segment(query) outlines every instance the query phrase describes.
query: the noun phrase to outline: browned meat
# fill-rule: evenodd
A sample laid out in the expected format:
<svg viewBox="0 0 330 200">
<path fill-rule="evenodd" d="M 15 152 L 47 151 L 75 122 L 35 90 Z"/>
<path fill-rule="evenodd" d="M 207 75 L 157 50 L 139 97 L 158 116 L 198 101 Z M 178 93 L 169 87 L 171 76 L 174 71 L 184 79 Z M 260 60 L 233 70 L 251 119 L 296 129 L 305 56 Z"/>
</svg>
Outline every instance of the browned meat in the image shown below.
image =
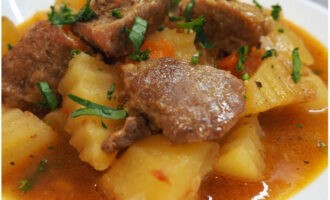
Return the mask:
<svg viewBox="0 0 330 200">
<path fill-rule="evenodd" d="M 9 106 L 16 107 L 34 112 L 41 110 L 36 104 L 41 102 L 42 97 L 36 85 L 37 82 L 43 81 L 47 81 L 52 89 L 56 92 L 58 83 L 66 71 L 71 55 L 71 50 L 76 49 L 91 51 L 82 41 L 68 32 L 55 26 L 51 26 L 47 21 L 41 21 L 35 25 L 32 29 L 28 31 L 14 48 L 5 55 L 2 60 L 2 93 L 3 103 Z"/>
<path fill-rule="evenodd" d="M 145 118 L 141 116 L 132 116 L 134 117 L 129 117 L 126 119 L 124 127 L 110 136 L 109 137 L 109 138 L 104 141 L 102 145 L 102 149 L 107 152 L 113 152 L 113 151 L 122 149 L 129 146 L 135 141 L 139 139 L 143 138 L 149 135 L 152 133 Z"/>
<path fill-rule="evenodd" d="M 148 21 L 148 32 L 155 31 L 162 23 L 167 13 L 170 0 L 124 0 L 120 1 L 116 0 L 94 0 L 91 5 L 92 9 L 97 13 L 97 17 L 89 22 L 74 24 L 73 31 L 94 46 L 110 57 L 119 57 L 128 55 L 131 50 L 131 45 L 127 34 L 123 30 L 126 28 L 130 29 L 133 25 L 135 18 L 138 16 Z M 122 17 L 120 20 L 110 15 L 113 8 L 121 9 Z"/>
<path fill-rule="evenodd" d="M 146 117 L 149 121 L 162 130 L 163 134 L 170 138 L 174 143 L 180 143 L 209 140 L 215 140 L 220 138 L 234 126 L 245 107 L 243 82 L 232 75 L 228 72 L 208 66 L 198 66 L 193 67 L 189 63 L 177 61 L 168 58 L 146 61 L 137 65 L 131 64 L 124 66 L 124 81 L 125 91 L 127 92 L 128 100 L 125 106 L 131 116 L 138 112 Z M 126 135 L 124 132 L 119 135 Z M 133 137 L 129 136 L 130 140 Z"/>
<path fill-rule="evenodd" d="M 195 5 L 193 9 L 193 16 L 196 17 L 203 15 L 207 19 L 204 28 L 206 35 L 215 45 L 215 47 L 220 49 L 226 52 L 230 52 L 239 47 L 245 45 L 257 45 L 261 36 L 269 33 L 271 29 L 270 17 L 265 15 L 255 6 L 237 1 L 217 0 L 195 0 Z M 188 1 L 190 0 L 185 0 L 181 7 L 183 11 Z"/>
</svg>

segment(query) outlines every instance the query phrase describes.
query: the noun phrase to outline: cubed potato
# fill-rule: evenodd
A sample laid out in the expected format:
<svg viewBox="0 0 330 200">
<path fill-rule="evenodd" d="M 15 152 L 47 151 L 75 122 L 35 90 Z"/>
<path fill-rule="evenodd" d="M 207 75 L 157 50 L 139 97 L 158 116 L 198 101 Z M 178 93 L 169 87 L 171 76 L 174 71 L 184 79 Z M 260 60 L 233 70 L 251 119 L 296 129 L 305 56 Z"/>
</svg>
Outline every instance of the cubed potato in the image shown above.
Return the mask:
<svg viewBox="0 0 330 200">
<path fill-rule="evenodd" d="M 6 17 L 2 17 L 2 55 L 3 55 L 8 52 L 9 48 L 9 46 L 13 46 L 17 43 L 20 38 L 19 34 L 17 29 L 13 23 L 10 19 Z"/>
<path fill-rule="evenodd" d="M 325 82 L 318 76 L 312 73 L 310 73 L 310 76 L 306 77 L 308 79 L 316 85 L 316 98 L 306 103 L 303 103 L 299 105 L 298 106 L 303 109 L 310 112 L 324 112 L 328 110 L 328 89 Z"/>
<path fill-rule="evenodd" d="M 59 91 L 63 95 L 62 112 L 67 116 L 68 116 L 64 126 L 64 130 L 71 135 L 70 144 L 76 148 L 79 153 L 80 159 L 88 163 L 97 170 L 104 170 L 108 168 L 114 160 L 116 153 L 109 154 L 102 151 L 101 146 L 104 140 L 112 133 L 120 128 L 123 124 L 124 120 L 117 120 L 101 119 L 100 117 L 92 116 L 81 116 L 76 118 L 72 118 L 69 116 L 74 110 L 83 107 L 67 97 L 68 94 L 72 94 L 84 99 L 89 100 L 98 104 L 115 108 L 119 106 L 118 99 L 118 95 L 122 89 L 122 83 L 118 75 L 116 67 L 107 65 L 101 61 L 83 53 L 78 54 L 69 62 L 69 67 L 65 75 L 59 84 Z M 115 85 L 115 91 L 111 100 L 107 98 L 107 92 L 113 82 Z M 102 123 L 106 124 L 107 128 L 102 127 Z"/>
<path fill-rule="evenodd" d="M 268 58 L 262 62 L 258 69 L 249 80 L 245 81 L 246 95 L 246 106 L 245 115 L 263 112 L 276 107 L 289 105 L 306 102 L 314 100 L 316 96 L 317 86 L 309 76 L 313 74 L 309 70 L 306 66 L 302 66 L 302 74 L 301 79 L 298 83 L 294 83 L 291 76 L 292 70 L 292 63 L 287 62 L 287 58 L 280 54 L 278 57 L 274 57 Z"/>
<path fill-rule="evenodd" d="M 286 55 L 291 56 L 291 53 L 294 48 L 298 48 L 299 49 L 300 57 L 302 61 L 302 63 L 308 66 L 314 63 L 314 59 L 309 51 L 306 47 L 302 39 L 284 23 L 282 22 L 276 22 L 270 34 L 261 38 L 261 44 L 262 48 L 267 49 L 275 49 L 279 53 L 288 54 Z M 279 29 L 281 29 L 284 31 L 279 32 Z"/>
<path fill-rule="evenodd" d="M 248 181 L 253 181 L 261 179 L 263 175 L 265 169 L 265 165 L 263 157 L 263 151 L 264 147 L 260 140 L 260 138 L 263 133 L 256 116 L 251 117 L 246 117 L 241 120 L 229 134 L 229 136 L 226 140 L 226 143 L 221 147 L 220 151 L 220 155 L 216 162 L 214 166 L 215 171 L 220 172 L 229 176 L 247 180 Z"/>
<path fill-rule="evenodd" d="M 181 145 L 174 145 L 162 135 L 157 135 L 148 138 L 136 143 L 130 147 L 101 179 L 101 186 L 107 197 L 111 199 L 113 197 L 118 200 L 135 199 L 158 200 L 167 199 L 165 200 L 182 199 L 186 200 L 191 199 L 196 199 L 197 192 L 202 178 L 211 168 L 213 162 L 218 151 L 218 143 L 208 142 L 193 143 Z"/>
<path fill-rule="evenodd" d="M 25 166 L 29 160 L 31 155 L 35 157 L 39 156 L 46 152 L 48 147 L 56 144 L 58 139 L 58 135 L 46 124 L 31 113 L 29 112 L 23 112 L 18 109 L 3 109 L 2 116 L 2 174 L 7 176 L 9 172 L 10 173 L 20 169 Z"/>
<path fill-rule="evenodd" d="M 175 29 L 164 29 L 163 31 L 154 33 L 147 38 L 147 40 L 154 41 L 161 40 L 165 40 L 168 42 L 174 47 L 175 51 L 175 58 L 179 60 L 183 60 L 189 62 L 191 61 L 192 56 L 198 52 L 194 44 L 195 37 L 195 33 L 191 32 L 179 32 Z"/>
</svg>

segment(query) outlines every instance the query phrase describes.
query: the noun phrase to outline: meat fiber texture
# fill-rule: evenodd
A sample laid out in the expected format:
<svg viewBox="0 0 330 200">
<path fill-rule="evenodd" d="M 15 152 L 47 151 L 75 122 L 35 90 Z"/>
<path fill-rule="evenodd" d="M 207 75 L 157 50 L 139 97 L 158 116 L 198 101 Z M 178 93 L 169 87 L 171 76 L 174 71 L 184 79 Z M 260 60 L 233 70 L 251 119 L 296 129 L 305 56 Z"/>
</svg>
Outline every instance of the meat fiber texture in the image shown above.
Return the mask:
<svg viewBox="0 0 330 200">
<path fill-rule="evenodd" d="M 103 0 L 94 0 L 91 4 L 91 8 L 97 13 L 97 17 L 88 22 L 76 23 L 73 27 L 73 31 L 78 35 L 83 38 L 89 43 L 103 52 L 109 57 L 116 57 L 116 58 L 128 55 L 132 50 L 132 46 L 129 40 L 127 31 L 124 29 L 131 29 L 137 16 L 138 16 L 148 21 L 148 33 L 154 31 L 161 26 L 165 17 L 167 14 L 168 8 L 170 1 L 166 0 L 125 0 L 121 1 Z M 113 9 L 119 9 L 123 17 L 119 19 L 110 14 Z"/>
<path fill-rule="evenodd" d="M 181 143 L 219 139 L 234 126 L 245 108 L 244 91 L 244 87 L 243 82 L 232 75 L 228 72 L 214 68 L 210 66 L 204 66 L 200 65 L 194 66 L 188 63 L 174 60 L 169 58 L 151 59 L 137 65 L 131 64 L 124 66 L 124 84 L 128 97 L 128 101 L 125 107 L 131 115 L 137 114 L 145 117 L 158 128 L 162 129 L 162 133 L 176 143 Z"/>
<path fill-rule="evenodd" d="M 253 46 L 258 44 L 262 35 L 267 35 L 271 30 L 271 20 L 270 16 L 265 15 L 262 11 L 255 6 L 237 1 L 217 0 L 196 0 L 195 5 L 192 11 L 192 14 L 194 18 L 198 17 L 202 15 L 205 17 L 206 21 L 204 28 L 207 38 L 214 44 L 216 48 L 226 52 L 230 52 L 244 45 L 249 45 Z M 181 4 L 181 9 L 183 12 L 189 0 L 185 0 Z"/>
<path fill-rule="evenodd" d="M 57 85 L 64 74 L 68 66 L 68 63 L 72 56 L 70 52 L 74 49 L 80 49 L 91 53 L 91 49 L 78 38 L 58 27 L 50 25 L 48 21 L 42 21 L 37 23 L 34 27 L 25 34 L 20 41 L 16 44 L 12 50 L 5 54 L 2 60 L 2 97 L 3 103 L 8 106 L 20 108 L 24 110 L 29 110 L 35 113 L 44 110 L 44 109 L 37 105 L 42 102 L 42 96 L 37 87 L 37 83 L 46 80 L 59 99 L 60 96 L 57 92 Z"/>
</svg>

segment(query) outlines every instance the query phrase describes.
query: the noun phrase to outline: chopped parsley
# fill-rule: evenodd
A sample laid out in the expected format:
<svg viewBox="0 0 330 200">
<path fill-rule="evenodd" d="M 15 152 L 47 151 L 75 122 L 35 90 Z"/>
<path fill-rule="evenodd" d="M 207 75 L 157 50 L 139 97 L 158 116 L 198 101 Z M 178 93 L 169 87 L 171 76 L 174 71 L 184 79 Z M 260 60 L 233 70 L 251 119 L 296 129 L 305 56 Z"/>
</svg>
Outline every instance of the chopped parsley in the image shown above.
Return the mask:
<svg viewBox="0 0 330 200">
<path fill-rule="evenodd" d="M 146 30 L 147 32 L 148 23 L 147 21 L 139 17 L 136 17 L 132 29 L 129 34 L 129 36 L 128 36 L 133 45 L 135 51 L 129 55 L 129 57 L 131 60 L 138 61 L 146 60 L 149 58 L 149 54 L 150 52 L 148 49 L 144 51 L 141 51 L 140 48 L 142 45 L 145 36 Z"/>
<path fill-rule="evenodd" d="M 298 123 L 298 124 L 295 125 L 296 128 L 300 128 L 300 129 L 304 127 L 303 124 Z"/>
<path fill-rule="evenodd" d="M 110 101 L 112 98 L 112 96 L 115 90 L 115 85 L 113 82 L 110 86 L 109 90 L 107 92 L 107 97 Z"/>
<path fill-rule="evenodd" d="M 245 46 L 240 47 L 238 50 L 239 57 L 238 62 L 236 66 L 236 70 L 238 71 L 242 71 L 243 70 L 245 66 L 244 65 L 247 59 L 247 58 L 249 51 L 249 47 L 245 45 Z"/>
<path fill-rule="evenodd" d="M 71 55 L 74 56 L 79 54 L 82 52 L 78 49 L 74 49 L 72 50 L 71 51 Z"/>
<path fill-rule="evenodd" d="M 45 172 L 48 166 L 48 160 L 44 159 L 42 160 L 41 160 L 38 166 L 36 171 L 31 177 L 24 179 L 20 180 L 19 183 L 19 190 L 25 193 L 26 192 L 30 190 L 31 190 L 37 179 L 41 173 Z"/>
<path fill-rule="evenodd" d="M 62 6 L 56 11 L 54 6 L 51 6 L 51 11 L 48 15 L 48 19 L 51 24 L 54 25 L 60 26 L 66 24 L 72 24 L 76 22 L 85 22 L 89 20 L 96 15 L 94 11 L 90 9 L 90 0 L 87 0 L 85 5 L 77 14 L 73 14 L 71 9 L 65 5 Z"/>
<path fill-rule="evenodd" d="M 195 0 L 190 0 L 190 2 L 186 5 L 184 13 L 185 22 L 186 21 L 188 22 L 192 20 L 191 16 L 191 12 L 193 8 L 195 5 Z"/>
<path fill-rule="evenodd" d="M 43 104 L 48 106 L 51 110 L 55 110 L 57 107 L 58 103 L 55 95 L 51 89 L 48 83 L 44 81 L 42 81 L 37 83 L 37 86 L 42 95 L 44 100 L 43 99 Z"/>
<path fill-rule="evenodd" d="M 185 29 L 189 29 L 193 30 L 196 34 L 195 42 L 198 42 L 202 47 L 206 49 L 210 49 L 214 47 L 214 45 L 210 42 L 208 40 L 205 35 L 203 27 L 204 27 L 206 21 L 204 16 L 199 16 L 199 17 L 191 21 L 182 23 L 177 23 L 176 25 L 180 28 Z"/>
<path fill-rule="evenodd" d="M 258 9 L 262 10 L 263 9 L 262 5 L 255 0 L 253 0 L 253 2 Z"/>
<path fill-rule="evenodd" d="M 298 48 L 295 48 L 292 52 L 292 64 L 293 68 L 292 73 L 292 81 L 293 79 L 294 83 L 298 83 L 300 81 L 301 77 L 301 64 L 302 66 L 301 60 L 299 55 L 299 51 Z"/>
<path fill-rule="evenodd" d="M 7 44 L 7 48 L 9 51 L 13 49 L 13 46 L 11 44 Z"/>
<path fill-rule="evenodd" d="M 198 64 L 199 58 L 200 55 L 198 54 L 194 54 L 191 59 L 191 63 L 194 65 Z"/>
<path fill-rule="evenodd" d="M 112 16 L 118 19 L 122 18 L 123 16 L 120 9 L 116 8 L 114 8 L 113 10 L 112 8 L 111 14 Z"/>
<path fill-rule="evenodd" d="M 277 21 L 279 20 L 280 13 L 282 10 L 281 6 L 278 4 L 274 5 L 272 5 L 272 8 L 271 15 L 274 20 Z"/>
<path fill-rule="evenodd" d="M 176 8 L 177 7 L 181 0 L 172 0 L 170 7 L 170 10 L 172 10 Z"/>
<path fill-rule="evenodd" d="M 280 33 L 284 33 L 284 29 L 283 28 L 279 28 L 278 31 Z"/>
<path fill-rule="evenodd" d="M 250 75 L 248 73 L 244 73 L 242 76 L 242 80 L 249 80 L 250 79 Z"/>
<path fill-rule="evenodd" d="M 86 100 L 72 94 L 69 94 L 68 97 L 75 102 L 81 105 L 85 106 L 85 108 L 81 108 L 73 112 L 69 115 L 73 118 L 85 115 L 90 115 L 97 116 L 108 119 L 122 119 L 126 118 L 127 114 L 126 110 L 120 109 L 116 109 L 97 104 L 92 102 L 88 100 Z"/>
<path fill-rule="evenodd" d="M 104 129 L 107 129 L 108 128 L 106 124 L 105 124 L 103 120 L 101 120 L 101 124 Z"/>
<path fill-rule="evenodd" d="M 271 50 L 267 50 L 264 54 L 261 59 L 263 60 L 269 57 L 276 56 L 277 56 L 277 51 L 274 49 L 269 49 Z"/>
</svg>

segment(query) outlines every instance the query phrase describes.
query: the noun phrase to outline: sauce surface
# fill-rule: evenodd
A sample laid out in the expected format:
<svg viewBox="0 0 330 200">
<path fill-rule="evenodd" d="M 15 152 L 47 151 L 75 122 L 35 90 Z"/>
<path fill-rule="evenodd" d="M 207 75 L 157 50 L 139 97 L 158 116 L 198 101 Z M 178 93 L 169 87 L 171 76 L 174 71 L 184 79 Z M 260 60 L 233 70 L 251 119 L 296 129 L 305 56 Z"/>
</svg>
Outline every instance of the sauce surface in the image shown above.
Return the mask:
<svg viewBox="0 0 330 200">
<path fill-rule="evenodd" d="M 265 133 L 263 140 L 265 147 L 265 155 L 266 171 L 265 178 L 258 182 L 247 182 L 234 180 L 229 177 L 214 173 L 209 173 L 203 181 L 200 191 L 200 196 L 202 200 L 211 199 L 215 199 L 219 200 L 224 199 L 240 200 L 249 199 L 277 199 L 288 198 L 295 193 L 304 187 L 318 176 L 327 166 L 327 157 L 328 159 L 327 147 L 320 147 L 323 143 L 328 144 L 328 113 L 309 113 L 298 108 L 292 106 L 277 109 L 266 112 L 259 115 L 259 121 Z M 324 46 L 309 34 L 292 23 L 287 22 L 291 29 L 295 31 L 303 40 L 306 46 L 310 51 L 314 58 L 314 64 L 309 67 L 327 83 L 328 79 L 328 53 Z"/>
<path fill-rule="evenodd" d="M 254 197 L 263 197 L 271 199 L 285 198 L 296 192 L 310 182 L 327 167 L 327 147 L 320 148 L 320 142 L 327 144 L 328 140 L 327 136 L 328 130 L 328 118 L 327 113 L 308 113 L 293 107 L 285 107 L 261 114 L 259 118 L 262 127 L 266 134 L 263 140 L 266 151 L 266 163 L 267 167 L 264 179 L 258 182 L 247 182 L 235 180 L 212 172 L 207 175 L 203 181 L 200 190 L 200 199 L 250 199 Z M 98 187 L 98 179 L 102 176 L 102 172 L 98 172 L 94 170 L 87 164 L 79 160 L 77 152 L 68 143 L 66 136 L 62 136 L 61 142 L 47 153 L 41 158 L 31 157 L 33 161 L 23 170 L 14 174 L 7 174 L 2 181 L 3 187 L 3 193 L 14 194 L 20 199 L 87 199 L 85 200 L 105 199 Z M 298 33 L 302 38 L 314 57 L 315 63 L 311 68 L 320 75 L 323 80 L 327 82 L 328 78 L 327 50 L 316 40 L 307 33 L 290 23 L 290 27 Z M 39 176 L 38 180 L 30 191 L 24 193 L 19 190 L 19 181 L 30 175 L 37 167 L 41 159 L 47 159 L 49 163 L 47 171 Z"/>
</svg>

